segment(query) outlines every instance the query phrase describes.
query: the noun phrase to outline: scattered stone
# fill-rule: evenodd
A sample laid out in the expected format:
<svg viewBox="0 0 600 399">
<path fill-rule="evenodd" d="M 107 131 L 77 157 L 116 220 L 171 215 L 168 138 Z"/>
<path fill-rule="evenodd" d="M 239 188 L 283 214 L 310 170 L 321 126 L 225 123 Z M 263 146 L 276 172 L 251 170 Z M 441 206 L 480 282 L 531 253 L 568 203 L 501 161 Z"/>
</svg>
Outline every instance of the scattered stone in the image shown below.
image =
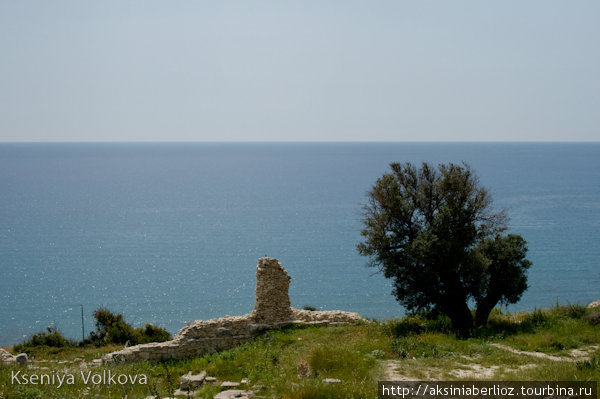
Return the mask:
<svg viewBox="0 0 600 399">
<path fill-rule="evenodd" d="M 591 309 L 595 308 L 600 307 L 600 300 L 596 300 L 587 305 L 588 310 L 589 309 Z"/>
<path fill-rule="evenodd" d="M 214 396 L 214 399 L 249 399 L 253 397 L 253 395 L 252 391 L 248 391 L 233 389 L 229 390 L 223 391 Z"/>
<path fill-rule="evenodd" d="M 7 364 L 12 364 L 16 363 L 16 357 L 9 352 L 4 349 L 0 348 L 0 363 Z"/>
<path fill-rule="evenodd" d="M 205 382 L 208 383 L 212 384 L 216 383 L 217 379 L 214 377 L 208 376 L 205 378 Z"/>
<path fill-rule="evenodd" d="M 331 378 L 327 378 L 323 380 L 324 385 L 325 384 L 338 384 L 342 382 L 340 379 Z"/>
<path fill-rule="evenodd" d="M 237 382 L 225 381 L 221 383 L 220 387 L 223 388 L 235 388 L 239 386 L 241 384 Z"/>
<path fill-rule="evenodd" d="M 206 371 L 202 371 L 196 375 L 192 375 L 191 371 L 185 375 L 181 377 L 180 388 L 184 390 L 191 390 L 200 386 L 203 384 L 206 378 Z"/>
<path fill-rule="evenodd" d="M 28 361 L 28 358 L 26 353 L 21 353 L 15 356 L 15 361 L 21 365 L 26 365 Z"/>
<path fill-rule="evenodd" d="M 250 380 L 247 378 L 243 378 L 240 382 L 240 384 L 242 384 L 246 385 L 250 383 Z"/>
<path fill-rule="evenodd" d="M 174 391 L 173 395 L 176 396 L 188 396 L 188 392 L 189 391 L 185 390 L 178 389 Z"/>
</svg>

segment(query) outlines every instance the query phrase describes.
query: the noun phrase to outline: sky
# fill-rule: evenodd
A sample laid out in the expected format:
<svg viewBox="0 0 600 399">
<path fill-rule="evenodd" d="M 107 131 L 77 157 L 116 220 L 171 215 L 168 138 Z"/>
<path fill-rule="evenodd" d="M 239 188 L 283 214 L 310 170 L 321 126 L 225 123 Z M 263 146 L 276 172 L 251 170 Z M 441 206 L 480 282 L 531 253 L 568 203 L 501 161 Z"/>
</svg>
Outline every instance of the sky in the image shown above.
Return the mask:
<svg viewBox="0 0 600 399">
<path fill-rule="evenodd" d="M 374 1 L 184 1 L 60 1 L 0 0 L 0 142 L 71 141 L 596 141 L 600 140 L 600 7 L 599 1 Z"/>
</svg>

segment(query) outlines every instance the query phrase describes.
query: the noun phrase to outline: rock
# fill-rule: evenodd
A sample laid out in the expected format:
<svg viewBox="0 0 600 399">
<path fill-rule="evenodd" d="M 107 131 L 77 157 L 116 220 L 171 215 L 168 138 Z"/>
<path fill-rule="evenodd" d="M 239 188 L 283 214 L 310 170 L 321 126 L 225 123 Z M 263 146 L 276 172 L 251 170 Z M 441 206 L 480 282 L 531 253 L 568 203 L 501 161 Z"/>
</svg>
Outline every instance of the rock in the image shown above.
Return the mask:
<svg viewBox="0 0 600 399">
<path fill-rule="evenodd" d="M 342 382 L 340 379 L 328 378 L 327 378 L 323 380 L 324 385 L 325 384 L 338 384 Z"/>
<path fill-rule="evenodd" d="M 174 397 L 175 396 L 183 396 L 187 397 L 188 396 L 188 392 L 189 391 L 185 390 L 178 389 L 173 392 Z"/>
<path fill-rule="evenodd" d="M 192 375 L 190 370 L 189 373 L 181 377 L 180 388 L 184 390 L 191 390 L 200 386 L 203 384 L 206 378 L 206 371 L 202 371 L 196 375 Z"/>
<path fill-rule="evenodd" d="M 16 362 L 20 364 L 21 365 L 26 365 L 28 361 L 28 359 L 27 354 L 23 353 L 19 353 L 15 358 Z"/>
<path fill-rule="evenodd" d="M 271 326 L 267 324 L 253 323 L 249 323 L 246 328 L 247 333 L 251 335 L 254 335 L 271 328 Z"/>
<path fill-rule="evenodd" d="M 14 355 L 4 349 L 0 348 L 0 363 L 7 364 L 12 364 L 16 363 L 16 359 Z"/>
<path fill-rule="evenodd" d="M 588 310 L 589 309 L 591 309 L 595 308 L 600 307 L 600 300 L 596 300 L 587 305 Z"/>
<path fill-rule="evenodd" d="M 235 388 L 239 386 L 241 384 L 237 382 L 225 381 L 221 383 L 220 387 L 223 388 Z"/>
<path fill-rule="evenodd" d="M 214 399 L 249 399 L 253 397 L 253 395 L 252 391 L 248 391 L 233 389 L 229 390 L 223 391 L 214 396 Z"/>
<path fill-rule="evenodd" d="M 246 385 L 250 383 L 250 380 L 246 378 L 243 378 L 240 382 L 240 384 L 242 384 Z"/>
<path fill-rule="evenodd" d="M 211 383 L 212 384 L 216 382 L 218 380 L 214 377 L 208 376 L 205 378 L 205 382 L 207 383 Z"/>
</svg>

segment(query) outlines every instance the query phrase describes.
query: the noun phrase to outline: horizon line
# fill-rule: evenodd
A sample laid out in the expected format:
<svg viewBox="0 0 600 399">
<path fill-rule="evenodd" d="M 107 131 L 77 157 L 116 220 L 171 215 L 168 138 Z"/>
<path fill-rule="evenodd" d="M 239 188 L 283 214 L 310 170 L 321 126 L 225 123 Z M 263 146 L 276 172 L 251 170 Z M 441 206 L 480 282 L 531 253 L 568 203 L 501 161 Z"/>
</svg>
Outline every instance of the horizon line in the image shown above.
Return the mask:
<svg viewBox="0 0 600 399">
<path fill-rule="evenodd" d="M 148 140 L 120 141 L 85 140 L 79 141 L 0 141 L 0 145 L 5 144 L 362 144 L 374 144 L 378 143 L 385 144 L 395 143 L 400 144 L 500 144 L 599 144 L 600 140 L 577 141 L 561 140 L 544 141 L 538 140 L 527 141 L 525 140 L 513 141 L 475 140 L 471 141 L 467 140 L 456 141 L 430 140 L 376 140 L 372 141 L 366 140 L 357 140 L 339 141 L 341 140 L 323 141 L 265 140 L 241 140 L 237 141 L 231 140 L 220 141 L 216 140 L 199 140 L 193 141 L 175 140 L 171 141 L 165 140 Z"/>
</svg>

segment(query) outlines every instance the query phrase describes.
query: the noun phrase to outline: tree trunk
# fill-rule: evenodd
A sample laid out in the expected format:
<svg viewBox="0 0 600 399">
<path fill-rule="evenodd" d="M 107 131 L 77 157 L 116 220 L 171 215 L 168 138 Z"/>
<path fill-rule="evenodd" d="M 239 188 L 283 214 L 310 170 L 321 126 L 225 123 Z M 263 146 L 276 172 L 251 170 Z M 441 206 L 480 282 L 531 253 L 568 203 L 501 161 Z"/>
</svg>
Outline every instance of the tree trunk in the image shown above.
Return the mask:
<svg viewBox="0 0 600 399">
<path fill-rule="evenodd" d="M 475 315 L 475 325 L 478 327 L 486 327 L 488 319 L 491 312 L 497 304 L 499 300 L 491 299 L 487 297 L 477 304 Z"/>
<path fill-rule="evenodd" d="M 462 336 L 468 336 L 473 327 L 473 317 L 469 308 L 466 302 L 460 303 L 455 303 L 448 315 L 452 322 L 453 328 Z"/>
</svg>

